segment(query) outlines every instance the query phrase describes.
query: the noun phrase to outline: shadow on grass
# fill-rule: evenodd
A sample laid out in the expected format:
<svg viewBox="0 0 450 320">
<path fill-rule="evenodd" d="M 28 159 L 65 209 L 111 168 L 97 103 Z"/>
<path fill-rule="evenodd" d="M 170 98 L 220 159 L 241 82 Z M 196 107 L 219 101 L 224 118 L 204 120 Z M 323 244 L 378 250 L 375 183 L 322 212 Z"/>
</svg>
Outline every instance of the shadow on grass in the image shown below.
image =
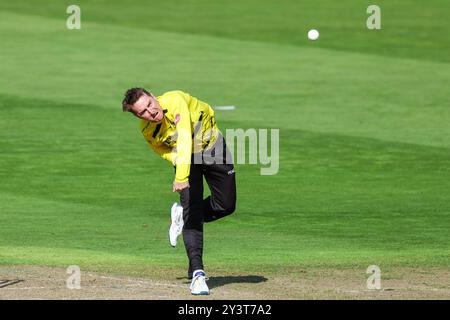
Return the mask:
<svg viewBox="0 0 450 320">
<path fill-rule="evenodd" d="M 248 275 L 246 276 L 228 276 L 210 277 L 207 283 L 210 289 L 222 286 L 229 284 L 238 283 L 258 283 L 265 282 L 269 279 L 263 276 L 253 275 Z"/>
<path fill-rule="evenodd" d="M 265 282 L 269 279 L 263 276 L 253 275 L 248 275 L 246 276 L 226 276 L 208 277 L 207 283 L 209 288 L 214 288 L 222 286 L 229 284 L 238 283 L 260 283 Z M 187 284 L 191 282 L 191 278 L 185 277 L 180 277 L 176 279 L 179 280 L 185 280 L 186 285 Z"/>
</svg>

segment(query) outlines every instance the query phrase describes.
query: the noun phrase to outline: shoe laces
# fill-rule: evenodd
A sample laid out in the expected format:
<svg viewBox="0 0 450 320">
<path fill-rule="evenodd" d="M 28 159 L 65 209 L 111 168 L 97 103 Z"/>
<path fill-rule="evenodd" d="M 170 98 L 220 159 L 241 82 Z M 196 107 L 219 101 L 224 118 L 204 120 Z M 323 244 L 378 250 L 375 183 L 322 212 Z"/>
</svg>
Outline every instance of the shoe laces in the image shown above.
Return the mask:
<svg viewBox="0 0 450 320">
<path fill-rule="evenodd" d="M 198 274 L 194 276 L 191 283 L 190 288 L 192 291 L 194 284 L 198 281 L 202 281 L 204 282 L 210 279 L 204 275 L 206 274 L 202 273 L 204 274 Z M 206 286 L 206 283 L 205 284 Z"/>
<path fill-rule="evenodd" d="M 177 229 L 175 229 L 177 233 L 181 233 L 183 228 L 183 225 L 179 224 L 175 224 L 175 228 Z"/>
<path fill-rule="evenodd" d="M 179 215 L 178 215 L 175 222 L 177 226 L 179 226 L 183 224 L 183 215 L 181 214 Z"/>
</svg>

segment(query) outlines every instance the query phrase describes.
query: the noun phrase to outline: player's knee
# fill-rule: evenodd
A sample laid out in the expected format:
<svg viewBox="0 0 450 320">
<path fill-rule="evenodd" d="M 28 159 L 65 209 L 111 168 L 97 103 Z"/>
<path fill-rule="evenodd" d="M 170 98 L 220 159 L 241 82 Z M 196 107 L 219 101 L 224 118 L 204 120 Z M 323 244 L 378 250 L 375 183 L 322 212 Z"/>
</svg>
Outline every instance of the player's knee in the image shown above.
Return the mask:
<svg viewBox="0 0 450 320">
<path fill-rule="evenodd" d="M 217 218 L 216 219 L 224 217 L 229 215 L 235 212 L 236 206 L 236 201 L 234 197 L 226 199 L 215 199 L 216 200 L 211 202 L 211 206 L 214 213 L 213 215 Z"/>
<path fill-rule="evenodd" d="M 223 209 L 222 214 L 225 216 L 229 215 L 235 212 L 236 207 L 235 202 L 235 201 L 227 203 L 226 203 Z"/>
</svg>

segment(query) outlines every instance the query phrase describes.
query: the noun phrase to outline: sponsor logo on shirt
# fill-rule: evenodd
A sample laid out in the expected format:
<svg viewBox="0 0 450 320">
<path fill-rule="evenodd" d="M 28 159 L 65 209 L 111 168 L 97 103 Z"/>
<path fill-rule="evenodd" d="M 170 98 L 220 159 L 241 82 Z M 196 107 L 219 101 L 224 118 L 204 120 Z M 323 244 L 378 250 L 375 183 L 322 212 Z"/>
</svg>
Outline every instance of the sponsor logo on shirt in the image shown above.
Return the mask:
<svg viewBox="0 0 450 320">
<path fill-rule="evenodd" d="M 233 169 L 229 171 L 226 173 L 229 175 L 231 175 L 235 173 L 235 170 Z"/>
</svg>

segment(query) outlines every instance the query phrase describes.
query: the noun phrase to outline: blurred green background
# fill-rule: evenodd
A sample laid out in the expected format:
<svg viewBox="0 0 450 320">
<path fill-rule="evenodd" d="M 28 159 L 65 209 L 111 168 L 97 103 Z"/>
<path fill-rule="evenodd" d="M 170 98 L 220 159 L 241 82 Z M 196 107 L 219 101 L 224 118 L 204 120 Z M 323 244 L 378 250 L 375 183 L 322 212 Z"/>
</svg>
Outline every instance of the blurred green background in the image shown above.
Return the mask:
<svg viewBox="0 0 450 320">
<path fill-rule="evenodd" d="M 302 1 L 286 0 L 202 1 L 51 1 L 1 2 L 0 9 L 0 264 L 80 265 L 84 269 L 146 274 L 172 267 L 176 274 L 185 275 L 187 261 L 182 244 L 172 250 L 167 241 L 169 208 L 177 198 L 171 191 L 173 168 L 150 151 L 140 134 L 137 119 L 120 111 L 123 92 L 131 86 L 145 86 L 156 94 L 175 89 L 183 90 L 213 105 L 237 105 L 236 111 L 216 111 L 219 128 L 280 128 L 280 171 L 275 176 L 260 176 L 260 165 L 237 165 L 238 209 L 233 216 L 205 227 L 205 262 L 208 270 L 234 272 L 252 270 L 271 272 L 307 267 L 402 266 L 448 266 L 450 254 L 450 102 L 448 91 L 450 80 L 449 1 L 377 1 L 382 13 L 382 30 L 367 30 L 366 25 L 368 1 Z M 67 7 L 74 3 L 81 7 L 81 30 L 66 29 Z M 305 35 L 312 27 L 320 31 L 319 41 L 309 41 Z"/>
</svg>

